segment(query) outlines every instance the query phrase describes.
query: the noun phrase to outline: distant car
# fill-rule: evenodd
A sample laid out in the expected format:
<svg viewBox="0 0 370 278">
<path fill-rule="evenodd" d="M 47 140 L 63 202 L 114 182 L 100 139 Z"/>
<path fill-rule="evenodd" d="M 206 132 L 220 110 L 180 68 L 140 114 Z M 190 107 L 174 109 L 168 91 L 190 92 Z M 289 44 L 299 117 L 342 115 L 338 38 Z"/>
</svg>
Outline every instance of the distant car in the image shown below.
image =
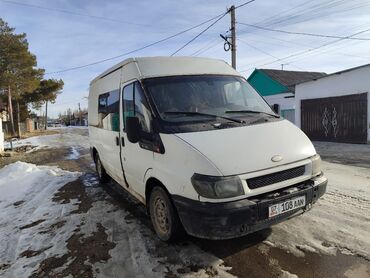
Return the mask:
<svg viewBox="0 0 370 278">
<path fill-rule="evenodd" d="M 180 57 L 150 57 L 127 59 L 103 73 L 90 83 L 88 115 L 91 152 L 100 181 L 104 183 L 111 177 L 130 193 L 147 206 L 154 228 L 159 238 L 165 241 L 175 240 L 183 228 L 189 234 L 200 238 L 221 239 L 237 237 L 271 226 L 309 209 L 326 192 L 327 180 L 321 169 L 321 160 L 307 136 L 293 124 L 277 115 L 245 79 L 224 61 L 202 58 Z"/>
</svg>

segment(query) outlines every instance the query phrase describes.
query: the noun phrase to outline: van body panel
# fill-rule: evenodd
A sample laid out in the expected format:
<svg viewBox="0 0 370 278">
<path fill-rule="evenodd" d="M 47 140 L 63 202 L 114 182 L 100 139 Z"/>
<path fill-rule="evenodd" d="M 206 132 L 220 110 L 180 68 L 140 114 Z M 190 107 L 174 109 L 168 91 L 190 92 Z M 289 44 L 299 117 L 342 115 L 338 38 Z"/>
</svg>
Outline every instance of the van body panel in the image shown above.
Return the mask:
<svg viewBox="0 0 370 278">
<path fill-rule="evenodd" d="M 98 115 L 98 101 L 99 95 L 112 91 L 119 89 L 120 85 L 121 73 L 122 69 L 118 69 L 120 70 L 115 71 L 101 79 L 100 79 L 95 82 L 90 84 L 90 89 L 89 93 L 88 102 L 89 111 L 97 111 L 94 113 L 88 113 L 88 119 L 89 125 L 97 126 L 99 122 Z"/>
<path fill-rule="evenodd" d="M 237 237 L 268 227 L 307 210 L 325 193 L 327 180 L 321 171 L 321 160 L 307 136 L 297 127 L 275 114 L 266 103 L 238 72 L 221 60 L 189 57 L 145 57 L 127 59 L 107 70 L 91 81 L 88 101 L 89 139 L 91 151 L 95 148 L 107 173 L 133 196 L 146 205 L 146 183 L 151 177 L 159 180 L 167 190 L 185 229 L 189 234 L 200 237 L 218 239 Z M 128 140 L 123 120 L 129 117 L 141 119 L 140 126 L 132 128 L 138 133 L 139 142 L 133 143 Z M 306 202 L 274 217 L 267 213 L 272 207 L 291 202 L 293 197 L 304 200 Z M 131 98 L 123 98 L 123 89 L 130 96 L 130 87 L 124 87 L 136 81 Z M 155 80 L 151 78 L 168 77 Z M 137 99 L 136 90 L 140 92 Z"/>
<path fill-rule="evenodd" d="M 123 182 L 123 174 L 121 168 L 121 164 L 119 154 L 120 150 L 120 146 L 116 144 L 116 138 L 119 138 L 119 132 L 110 131 L 99 128 L 93 126 L 89 126 L 89 132 L 90 144 L 95 147 L 99 155 L 101 161 L 108 174 L 113 178 L 118 181 Z"/>
<path fill-rule="evenodd" d="M 264 195 L 253 199 L 244 199 L 228 202 L 217 203 L 203 202 L 198 202 L 179 196 L 173 196 L 173 199 L 183 225 L 187 233 L 196 237 L 217 240 L 229 239 L 249 234 L 269 227 L 279 223 L 297 215 L 301 214 L 310 209 L 313 204 L 326 192 L 327 180 L 324 176 L 320 178 L 313 179 L 297 185 L 297 189 L 294 193 L 287 194 L 282 191 L 275 192 L 273 197 Z M 276 203 L 291 199 L 300 196 L 305 196 L 307 207 L 296 209 L 274 217 L 268 218 L 268 207 Z"/>
<path fill-rule="evenodd" d="M 127 186 L 130 190 L 135 192 L 136 194 L 140 196 L 140 200 L 145 200 L 145 176 L 148 170 L 153 168 L 153 152 L 149 150 L 141 148 L 138 143 L 133 144 L 128 140 L 124 125 L 123 118 L 123 88 L 137 80 L 130 77 L 131 81 L 121 83 L 120 96 L 120 136 L 119 140 L 121 147 L 120 152 L 115 154 L 120 158 L 120 164 L 116 165 L 120 168 L 116 170 L 122 172 L 128 185 Z M 128 70 L 122 70 L 123 73 L 131 72 L 133 78 L 134 75 L 133 72 L 137 74 L 137 69 L 134 62 L 127 65 Z"/>
<path fill-rule="evenodd" d="M 120 159 L 117 155 L 120 151 L 120 146 L 116 144 L 116 138 L 119 138 L 119 131 L 115 131 L 104 129 L 99 126 L 99 115 L 98 111 L 99 95 L 119 90 L 119 81 L 121 77 L 121 70 L 117 70 L 104 78 L 91 84 L 89 96 L 89 111 L 97 111 L 94 113 L 88 113 L 89 129 L 89 137 L 90 143 L 98 152 L 102 163 L 108 174 L 116 180 L 122 182 L 123 180 L 123 175 L 121 170 L 120 172 Z"/>
<path fill-rule="evenodd" d="M 125 144 L 121 150 L 122 164 L 126 180 L 130 188 L 136 191 L 140 195 L 144 198 L 145 194 L 145 177 L 148 170 L 153 168 L 154 164 L 153 157 L 153 152 L 142 148 L 138 146 L 138 143 L 134 144 L 128 141 L 126 133 L 122 131 L 121 138 L 123 136 Z M 121 173 L 123 171 L 120 169 Z"/>
<path fill-rule="evenodd" d="M 175 135 L 167 134 L 160 134 L 163 143 L 165 147 L 165 154 L 154 153 L 155 166 L 152 171 L 154 177 L 155 177 L 163 183 L 171 194 L 182 195 L 194 200 L 199 200 L 199 195 L 194 189 L 191 183 L 191 178 L 195 172 L 199 172 L 213 176 L 217 176 L 221 175 L 217 168 L 201 153 Z"/>
<path fill-rule="evenodd" d="M 301 130 L 286 120 L 280 121 L 226 129 L 175 134 L 201 152 L 212 161 L 224 176 L 234 175 L 238 175 L 270 168 L 302 160 L 317 154 L 311 142 Z M 280 155 L 283 159 L 278 162 L 272 162 L 272 156 Z"/>
<path fill-rule="evenodd" d="M 227 65 L 225 61 L 205 58 L 181 57 L 171 57 L 174 59 L 170 59 L 161 57 L 149 57 L 144 59 L 135 58 L 141 73 L 142 78 L 146 78 L 166 76 L 189 75 L 206 75 L 204 74 L 213 75 L 223 74 L 226 75 L 234 75 L 239 76 L 239 73 L 232 68 Z"/>
<path fill-rule="evenodd" d="M 92 84 L 116 71 L 118 69 L 123 68 L 125 71 L 136 63 L 138 68 L 139 73 L 134 78 L 144 78 L 165 76 L 184 75 L 222 74 L 240 76 L 238 72 L 227 64 L 226 61 L 207 58 L 193 57 L 164 57 L 158 56 L 156 57 L 143 57 L 129 58 L 108 69 L 91 81 Z M 131 70 L 123 74 L 123 82 L 129 81 L 132 78 L 134 71 Z"/>
<path fill-rule="evenodd" d="M 133 80 L 138 78 L 141 74 L 136 61 L 132 61 L 124 66 L 122 69 L 121 83 L 124 84 L 129 82 Z"/>
</svg>

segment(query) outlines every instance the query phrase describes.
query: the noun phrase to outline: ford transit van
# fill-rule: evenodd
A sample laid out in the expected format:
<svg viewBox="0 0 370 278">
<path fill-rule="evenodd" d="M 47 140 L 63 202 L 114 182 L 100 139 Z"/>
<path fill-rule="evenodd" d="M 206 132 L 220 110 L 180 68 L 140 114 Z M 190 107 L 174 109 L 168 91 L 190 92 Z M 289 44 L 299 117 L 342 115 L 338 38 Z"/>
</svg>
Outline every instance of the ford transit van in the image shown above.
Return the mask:
<svg viewBox="0 0 370 278">
<path fill-rule="evenodd" d="M 221 60 L 187 57 L 146 57 L 127 59 L 106 71 L 93 80 L 90 85 L 88 118 L 91 152 L 100 181 L 104 183 L 112 178 L 147 207 L 155 231 L 160 239 L 166 241 L 175 240 L 183 231 L 196 237 L 212 239 L 224 239 L 237 237 L 266 228 L 308 210 L 326 191 L 327 180 L 321 170 L 321 160 L 310 140 L 300 129 L 274 112 L 264 100 L 237 71 Z"/>
</svg>

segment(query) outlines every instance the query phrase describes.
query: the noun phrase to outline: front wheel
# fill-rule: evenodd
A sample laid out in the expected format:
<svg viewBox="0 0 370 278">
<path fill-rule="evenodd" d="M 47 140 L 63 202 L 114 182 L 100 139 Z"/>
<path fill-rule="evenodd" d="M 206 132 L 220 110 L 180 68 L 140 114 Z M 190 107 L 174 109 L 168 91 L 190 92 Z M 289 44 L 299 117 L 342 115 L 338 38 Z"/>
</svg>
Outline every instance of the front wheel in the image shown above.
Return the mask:
<svg viewBox="0 0 370 278">
<path fill-rule="evenodd" d="M 95 163 L 96 169 L 99 179 L 100 182 L 103 183 L 107 183 L 110 179 L 109 175 L 106 172 L 104 166 L 103 166 L 98 153 L 97 155 L 96 153 L 95 159 Z"/>
<path fill-rule="evenodd" d="M 184 231 L 176 211 L 166 191 L 162 187 L 157 186 L 152 190 L 149 201 L 149 209 L 152 223 L 155 231 L 159 238 L 163 241 L 169 242 L 178 240 L 184 235 Z"/>
</svg>

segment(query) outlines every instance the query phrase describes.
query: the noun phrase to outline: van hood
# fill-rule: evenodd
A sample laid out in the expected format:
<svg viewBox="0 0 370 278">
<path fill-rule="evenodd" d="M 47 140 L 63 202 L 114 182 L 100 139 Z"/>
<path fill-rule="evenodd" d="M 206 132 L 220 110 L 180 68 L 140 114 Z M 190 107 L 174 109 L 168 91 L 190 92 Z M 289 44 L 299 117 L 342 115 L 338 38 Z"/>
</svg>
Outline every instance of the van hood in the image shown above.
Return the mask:
<svg viewBox="0 0 370 278">
<path fill-rule="evenodd" d="M 286 120 L 277 121 L 260 124 L 234 128 L 222 129 L 217 129 L 208 131 L 174 134 L 178 137 L 206 156 L 223 175 L 234 175 L 247 173 L 261 170 L 305 159 L 316 154 L 315 149 L 308 137 L 296 126 Z M 274 156 L 280 156 L 281 160 L 277 162 L 271 161 Z"/>
</svg>

